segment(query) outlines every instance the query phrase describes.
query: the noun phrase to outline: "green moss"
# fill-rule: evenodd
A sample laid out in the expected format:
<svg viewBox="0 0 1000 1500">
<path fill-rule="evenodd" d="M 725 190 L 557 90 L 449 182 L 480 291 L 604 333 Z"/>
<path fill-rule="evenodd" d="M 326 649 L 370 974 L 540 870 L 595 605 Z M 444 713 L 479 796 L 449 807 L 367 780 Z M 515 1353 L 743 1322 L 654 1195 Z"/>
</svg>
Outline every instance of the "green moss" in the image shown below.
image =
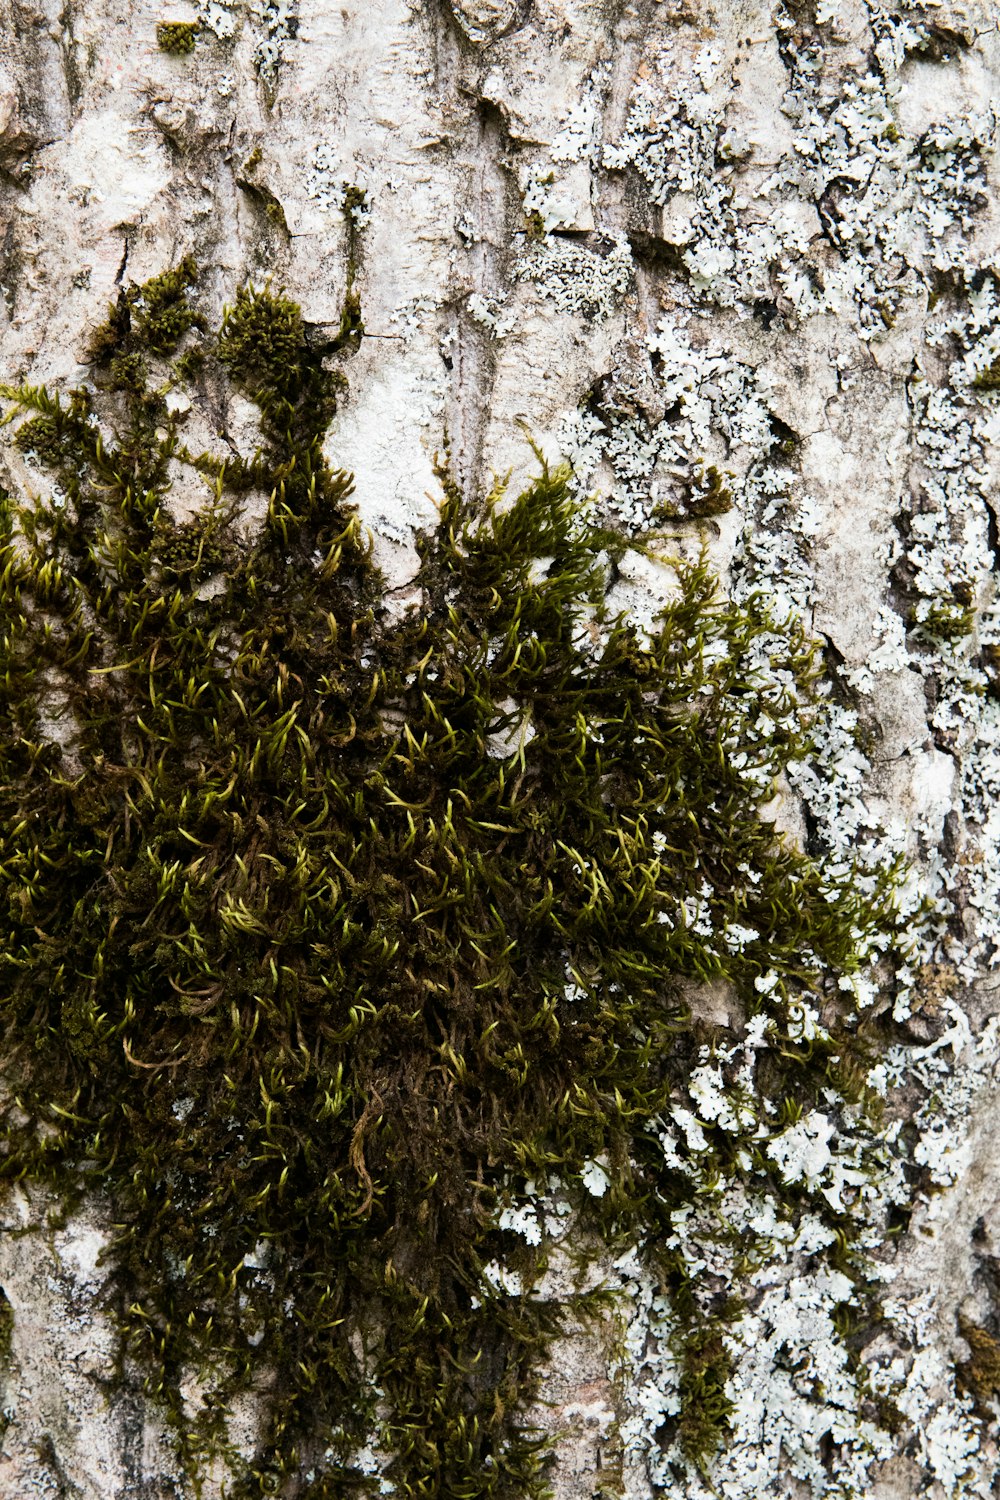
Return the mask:
<svg viewBox="0 0 1000 1500">
<path fill-rule="evenodd" d="M 995 697 L 1000 689 L 1000 643 L 987 643 L 983 645 L 981 654 L 983 665 L 989 681 L 989 693 Z"/>
<path fill-rule="evenodd" d="M 687 1328 L 679 1347 L 681 1411 L 678 1421 L 678 1433 L 683 1449 L 703 1472 L 719 1441 L 719 1433 L 725 1431 L 733 1405 L 726 1388 L 730 1365 L 723 1338 L 725 1318 L 715 1323 L 695 1323 Z"/>
<path fill-rule="evenodd" d="M 797 627 L 778 627 L 758 598 L 739 608 L 721 599 L 705 565 L 678 566 L 678 590 L 649 643 L 603 609 L 605 536 L 579 510 L 566 468 L 545 466 L 513 501 L 499 488 L 474 515 L 443 466 L 440 525 L 421 541 L 421 607 L 395 620 L 349 500 L 351 477 L 329 466 L 323 447 L 361 319 L 352 285 L 336 337 L 311 345 L 297 305 L 270 289 L 241 288 L 201 355 L 213 386 L 230 379 L 260 410 L 260 445 L 253 457 L 188 453 L 163 395 L 143 374 L 202 321 L 187 300 L 195 275 L 189 262 L 121 296 L 94 345 L 94 392 L 3 387 L 18 437 L 59 480 L 59 503 L 4 504 L 0 577 L 0 987 L 7 1080 L 0 1179 L 47 1181 L 68 1198 L 101 1185 L 117 1225 L 108 1285 L 124 1341 L 172 1418 L 192 1471 L 214 1450 L 230 1456 L 237 1497 L 292 1492 L 318 1500 L 371 1489 L 353 1455 L 377 1439 L 398 1495 L 527 1499 L 545 1493 L 546 1448 L 528 1418 L 548 1344 L 565 1319 L 604 1305 L 584 1297 L 548 1302 L 534 1292 L 546 1249 L 519 1250 L 524 1295 L 503 1290 L 486 1268 L 515 1260 L 498 1218 L 515 1182 L 558 1180 L 575 1203 L 584 1243 L 641 1243 L 676 1317 L 683 1446 L 702 1465 L 728 1426 L 726 1329 L 739 1303 L 705 1297 L 672 1242 L 674 1213 L 695 1202 L 698 1186 L 666 1165 L 652 1125 L 680 1094 L 700 1051 L 728 1034 L 691 1016 L 690 985 L 723 979 L 772 1025 L 758 1080 L 770 1099 L 865 1099 L 862 1063 L 870 1047 L 836 978 L 858 968 L 858 937 L 891 922 L 892 871 L 874 883 L 832 873 L 779 840 L 761 814 L 770 778 L 807 749 L 798 712 L 816 672 L 813 649 Z M 834 1223 L 849 1266 L 851 1224 L 819 1195 L 783 1186 L 754 1136 L 706 1125 L 705 1174 L 743 1179 L 756 1161 L 777 1197 Z M 275 1373 L 270 1421 L 254 1461 L 242 1467 L 226 1445 L 226 1412 L 264 1364 Z M 777 727 L 767 749 L 747 731 L 761 709 L 755 655 L 765 643 L 791 688 L 767 707 Z M 203 512 L 180 525 L 169 519 L 171 463 L 187 464 L 210 484 Z M 715 929 L 737 920 L 759 935 L 735 953 L 706 938 L 686 913 L 708 881 Z M 796 997 L 824 993 L 826 1037 L 802 1040 Z M 269 496 L 260 529 L 247 538 L 236 525 L 247 489 Z M 184 1410 L 180 1384 L 193 1367 L 208 1391 L 196 1418 Z M 41 710 L 57 695 L 67 741 L 45 737 Z M 607 1164 L 603 1197 L 581 1191 L 581 1175 L 596 1158 Z"/>
<path fill-rule="evenodd" d="M 120 389 L 131 388 L 137 396 L 144 390 L 146 378 L 146 354 L 161 358 L 171 354 L 190 330 L 204 327 L 204 320 L 190 305 L 187 294 L 195 279 L 195 266 L 192 257 L 186 257 L 178 266 L 139 285 L 133 285 L 120 292 L 116 303 L 110 307 L 106 321 L 92 335 L 88 352 L 92 361 L 109 372 L 113 384 Z"/>
<path fill-rule="evenodd" d="M 159 49 L 172 55 L 181 56 L 194 52 L 197 36 L 201 26 L 196 22 L 176 22 L 159 22 L 156 26 L 157 45 Z"/>
<path fill-rule="evenodd" d="M 226 313 L 221 332 L 219 355 L 223 362 L 238 372 L 242 380 L 264 405 L 277 392 L 284 393 L 285 389 L 301 380 L 301 355 L 304 337 L 300 309 L 290 299 L 256 294 L 251 286 L 238 292 L 235 305 Z"/>
<path fill-rule="evenodd" d="M 970 1394 L 987 1416 L 994 1416 L 996 1398 L 1000 1395 L 1000 1339 L 988 1329 L 962 1317 L 959 1322 L 959 1330 L 970 1350 L 970 1358 L 956 1366 L 959 1386 Z"/>
<path fill-rule="evenodd" d="M 963 599 L 961 584 L 953 596 L 944 596 L 931 600 L 927 609 L 911 615 L 910 624 L 916 632 L 932 639 L 955 643 L 969 636 L 974 631 L 977 615 L 971 597 Z"/>
<path fill-rule="evenodd" d="M 363 215 L 369 208 L 366 190 L 358 185 L 347 185 L 344 191 L 343 204 L 343 212 L 349 216 Z"/>
<path fill-rule="evenodd" d="M 24 452 L 34 457 L 42 464 L 51 469 L 60 469 L 67 455 L 63 439 L 64 435 L 60 423 L 50 415 L 44 414 L 35 417 L 21 424 L 16 435 L 17 446 Z"/>
<path fill-rule="evenodd" d="M 683 500 L 677 503 L 661 502 L 653 512 L 654 519 L 706 519 L 729 512 L 733 507 L 733 494 L 719 469 L 713 465 L 700 471 L 695 480 L 689 485 Z"/>
<path fill-rule="evenodd" d="M 4 1290 L 0 1287 L 0 1366 L 4 1366 L 9 1362 L 12 1351 L 14 1324 L 15 1320 L 13 1308 Z"/>
<path fill-rule="evenodd" d="M 196 382 L 203 370 L 205 362 L 205 350 L 197 345 L 194 345 L 182 353 L 174 362 L 174 371 L 178 379 L 183 382 Z"/>
<path fill-rule="evenodd" d="M 972 382 L 973 389 L 990 393 L 1000 390 L 1000 359 L 996 359 L 984 369 L 978 372 Z"/>
</svg>

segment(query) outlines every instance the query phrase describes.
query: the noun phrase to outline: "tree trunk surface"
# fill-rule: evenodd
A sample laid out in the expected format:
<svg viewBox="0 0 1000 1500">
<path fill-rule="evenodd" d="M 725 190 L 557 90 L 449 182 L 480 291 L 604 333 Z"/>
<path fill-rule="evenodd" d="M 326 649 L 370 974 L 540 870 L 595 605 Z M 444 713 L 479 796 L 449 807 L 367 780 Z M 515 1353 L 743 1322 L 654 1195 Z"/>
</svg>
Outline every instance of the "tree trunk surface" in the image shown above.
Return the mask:
<svg viewBox="0 0 1000 1500">
<path fill-rule="evenodd" d="M 819 645 L 824 695 L 812 743 L 781 780 L 767 813 L 788 844 L 841 862 L 910 860 L 902 906 L 934 903 L 891 994 L 896 1039 L 870 1066 L 869 1085 L 884 1096 L 882 1177 L 861 1191 L 851 1169 L 854 1118 L 834 1099 L 787 1128 L 770 1161 L 840 1206 L 865 1202 L 865 1247 L 879 1281 L 880 1320 L 854 1336 L 842 1323 L 848 1295 L 807 1233 L 774 1224 L 769 1251 L 744 1277 L 733 1342 L 727 1434 L 705 1466 L 664 1456 L 677 1376 L 654 1285 L 633 1253 L 609 1247 L 586 1273 L 614 1292 L 616 1311 L 565 1330 L 549 1352 L 534 1418 L 552 1442 L 555 1496 L 900 1497 L 996 1494 L 1000 1376 L 1000 1026 L 994 963 L 1000 950 L 1000 622 L 996 594 L 1000 354 L 1000 169 L 996 156 L 1000 28 L 987 0 L 790 0 L 778 9 L 749 0 L 208 0 L 201 5 L 0 0 L 0 159 L 3 380 L 65 391 L 89 381 L 89 342 L 120 294 L 193 256 L 200 304 L 213 326 L 246 283 L 294 298 L 312 340 L 336 333 L 352 278 L 365 326 L 325 448 L 330 464 L 353 473 L 357 509 L 398 607 L 414 598 L 418 534 L 437 520 L 445 452 L 455 484 L 475 504 L 502 478 L 515 495 L 546 460 L 572 464 L 576 490 L 626 542 L 609 577 L 609 606 L 648 629 L 673 587 L 665 557 L 706 558 L 734 600 L 765 594 L 780 619 L 792 611 Z M 2 1366 L 2 1496 L 193 1498 L 162 1410 L 130 1366 L 116 1372 L 114 1328 L 101 1304 L 111 1212 L 94 1198 L 59 1219 L 43 1187 L 19 1184 L 3 1200 L 0 1277 L 11 1320 Z M 272 1395 L 263 1345 L 259 1386 L 229 1412 L 230 1460 L 209 1463 L 201 1494 L 218 1497 L 255 1452 Z M 188 446 L 253 451 L 255 413 L 242 395 L 184 407 Z M 725 1286 L 737 1274 L 691 1210 L 674 1228 L 696 1276 Z M 26 500 L 45 484 L 6 431 L 3 474 L 11 495 Z M 674 1125 L 695 1132 L 714 1108 L 708 1054 Z M 168 51 L 158 24 L 197 22 L 192 51 Z M 709 1021 L 728 1024 L 724 986 L 691 999 Z M 555 1257 L 547 1284 L 557 1296 L 572 1271 Z M 189 1374 L 181 1395 L 196 1408 L 199 1375 Z M 730 1213 L 728 1188 L 699 1200 Z M 281 1493 L 306 1493 L 305 1471 Z"/>
</svg>

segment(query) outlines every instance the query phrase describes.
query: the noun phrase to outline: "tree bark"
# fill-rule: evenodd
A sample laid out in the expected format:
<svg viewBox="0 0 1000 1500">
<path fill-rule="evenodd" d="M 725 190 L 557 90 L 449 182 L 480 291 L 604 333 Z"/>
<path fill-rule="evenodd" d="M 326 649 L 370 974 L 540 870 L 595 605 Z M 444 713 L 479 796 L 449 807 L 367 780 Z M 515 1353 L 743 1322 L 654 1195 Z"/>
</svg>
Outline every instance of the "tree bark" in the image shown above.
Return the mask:
<svg viewBox="0 0 1000 1500">
<path fill-rule="evenodd" d="M 809 754 L 794 765 L 770 807 L 777 830 L 810 853 L 876 868 L 902 853 L 911 863 L 903 908 L 936 903 L 891 994 L 896 1040 L 868 1080 L 886 1099 L 882 1176 L 852 1176 L 852 1114 L 830 1104 L 833 1137 L 811 1115 L 773 1163 L 862 1214 L 881 1291 L 882 1322 L 853 1333 L 820 1245 L 775 1223 L 770 1254 L 741 1282 L 746 1303 L 732 1328 L 731 1432 L 705 1474 L 664 1465 L 677 1376 L 653 1286 L 636 1258 L 608 1250 L 598 1265 L 620 1311 L 557 1340 L 536 1419 L 554 1442 L 556 1496 L 897 1496 L 995 1493 L 1000 1379 L 1000 1162 L 997 1155 L 1000 629 L 996 592 L 1000 347 L 997 121 L 1000 33 L 986 0 L 925 6 L 846 0 L 689 4 L 681 0 L 266 0 L 116 7 L 103 0 L 0 0 L 0 163 L 3 380 L 66 389 L 88 380 L 87 344 L 120 292 L 194 256 L 200 304 L 214 325 L 245 282 L 287 291 L 317 342 L 337 330 L 352 277 L 365 325 L 326 454 L 354 475 L 356 503 L 397 608 L 412 601 L 419 533 L 436 519 L 443 456 L 465 495 L 481 501 L 500 475 L 515 494 L 545 458 L 572 462 L 580 496 L 628 541 L 608 601 L 648 628 L 672 587 L 663 555 L 707 558 L 736 600 L 764 591 L 781 619 L 793 612 L 820 644 L 825 698 Z M 0 1281 L 13 1318 L 4 1363 L 0 1493 L 101 1499 L 193 1496 L 156 1403 L 113 1369 L 114 1334 L 100 1307 L 107 1217 L 87 1206 L 53 1227 L 43 1191 L 16 1189 L 3 1205 Z M 187 411 L 187 445 L 253 450 L 254 412 L 239 394 Z M 697 1274 L 726 1284 L 734 1269 L 694 1216 L 675 1227 Z M 252 1457 L 269 1399 L 265 1348 L 259 1390 L 230 1415 L 234 1448 Z M 38 491 L 39 476 L 6 444 L 5 485 L 19 499 Z M 160 22 L 197 22 L 194 50 L 175 54 L 157 44 Z M 760 1209 L 715 1199 L 741 1236 Z M 704 1076 L 675 1126 L 714 1107 Z M 728 997 L 702 992 L 692 1000 L 714 1021 Z M 222 1495 L 230 1470 L 218 1460 L 202 1493 Z M 554 1257 L 551 1295 L 572 1280 Z"/>
</svg>

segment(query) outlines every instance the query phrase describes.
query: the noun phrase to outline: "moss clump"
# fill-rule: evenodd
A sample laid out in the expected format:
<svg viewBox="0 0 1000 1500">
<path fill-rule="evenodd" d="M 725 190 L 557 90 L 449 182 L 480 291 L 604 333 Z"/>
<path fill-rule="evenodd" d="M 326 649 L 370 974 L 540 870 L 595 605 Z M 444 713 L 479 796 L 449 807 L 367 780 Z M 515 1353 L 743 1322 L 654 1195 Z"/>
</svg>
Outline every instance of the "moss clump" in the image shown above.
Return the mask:
<svg viewBox="0 0 1000 1500">
<path fill-rule="evenodd" d="M 162 358 L 174 353 L 184 336 L 193 329 L 203 328 L 204 320 L 190 305 L 187 294 L 195 279 L 196 271 L 193 259 L 187 256 L 178 266 L 142 284 L 123 289 L 109 310 L 107 319 L 92 335 L 88 352 L 94 364 L 107 372 L 114 387 L 141 396 L 146 384 L 148 355 Z"/>
<path fill-rule="evenodd" d="M 958 1364 L 956 1368 L 960 1387 L 969 1393 L 986 1414 L 992 1415 L 1000 1392 L 1000 1340 L 988 1329 L 965 1318 L 959 1318 L 959 1330 L 970 1350 L 970 1358 Z"/>
<path fill-rule="evenodd" d="M 0 1287 L 0 1366 L 6 1365 L 9 1361 L 12 1352 L 14 1324 L 15 1320 L 13 1308 L 4 1290 Z"/>
<path fill-rule="evenodd" d="M 524 233 L 529 242 L 542 242 L 546 237 L 543 215 L 536 209 L 526 212 L 524 219 Z"/>
<path fill-rule="evenodd" d="M 188 55 L 194 51 L 197 37 L 200 27 L 197 22 L 175 22 L 157 22 L 156 31 L 157 46 L 160 50 L 176 56 Z"/>
<path fill-rule="evenodd" d="M 978 372 L 972 382 L 973 389 L 990 393 L 1000 390 L 1000 359 L 993 361 L 990 365 Z"/>
<path fill-rule="evenodd" d="M 288 298 L 257 295 L 251 286 L 238 292 L 235 305 L 226 313 L 218 357 L 236 373 L 263 410 L 282 402 L 287 391 L 302 381 L 303 324 L 299 307 Z"/>
<path fill-rule="evenodd" d="M 962 586 L 958 585 L 953 596 L 944 596 L 931 600 L 927 607 L 913 612 L 910 621 L 911 627 L 916 632 L 933 640 L 955 643 L 967 638 L 975 628 L 977 613 L 971 599 L 962 597 Z"/>
<path fill-rule="evenodd" d="M 654 511 L 654 519 L 692 519 L 701 520 L 727 513 L 733 508 L 733 494 L 720 470 L 712 464 L 699 473 L 696 478 L 689 486 L 683 500 L 679 502 L 660 502 Z"/>
<path fill-rule="evenodd" d="M 344 188 L 343 203 L 343 212 L 356 222 L 367 214 L 370 208 L 366 190 L 358 185 L 349 184 Z"/>
<path fill-rule="evenodd" d="M 697 1200 L 696 1180 L 665 1160 L 655 1129 L 704 1053 L 736 1033 L 691 1013 L 692 986 L 723 981 L 768 1027 L 756 1077 L 769 1099 L 865 1098 L 857 1076 L 867 1045 L 841 977 L 859 967 L 859 941 L 888 919 L 892 884 L 830 871 L 780 841 L 760 814 L 774 778 L 805 746 L 798 712 L 814 674 L 812 650 L 798 629 L 776 626 L 760 599 L 738 608 L 720 599 L 705 566 L 678 567 L 678 589 L 650 642 L 603 609 L 607 539 L 578 510 L 565 468 L 547 468 L 510 503 L 499 488 L 474 516 L 444 471 L 440 524 L 422 543 L 421 608 L 392 618 L 349 500 L 350 476 L 330 468 L 322 448 L 343 379 L 335 363 L 357 343 L 354 304 L 322 350 L 309 342 L 296 304 L 270 290 L 241 289 L 202 354 L 214 383 L 229 377 L 260 409 L 261 445 L 251 458 L 187 453 L 161 390 L 114 374 L 117 361 L 162 354 L 200 320 L 187 303 L 194 269 L 187 263 L 121 298 L 94 348 L 96 393 L 3 387 L 19 436 L 59 480 L 59 503 L 4 504 L 0 580 L 0 979 L 6 1075 L 0 1178 L 45 1180 L 67 1196 L 102 1188 L 117 1224 L 109 1281 L 125 1344 L 173 1418 L 188 1463 L 226 1447 L 226 1410 L 264 1365 L 274 1376 L 270 1421 L 254 1461 L 236 1468 L 233 1495 L 349 1496 L 377 1489 L 358 1453 L 376 1441 L 398 1495 L 525 1498 L 544 1494 L 545 1452 L 527 1417 L 549 1339 L 576 1303 L 535 1295 L 546 1247 L 513 1249 L 501 1215 L 517 1182 L 555 1183 L 575 1203 L 585 1241 L 640 1243 L 675 1317 L 681 1377 L 680 1442 L 700 1462 L 727 1429 L 725 1326 L 738 1308 L 699 1286 L 677 1247 L 673 1216 Z M 743 1124 L 704 1123 L 704 1173 L 741 1180 L 756 1172 L 767 1193 L 823 1217 L 849 1245 L 851 1217 L 805 1187 L 782 1184 L 735 1078 L 725 1077 Z M 173 463 L 207 479 L 204 511 L 180 526 L 167 517 Z M 254 488 L 269 500 L 254 534 L 237 531 L 242 495 Z M 822 995 L 823 1027 L 804 1036 L 800 1000 Z M 208 1394 L 193 1418 L 180 1394 L 192 1367 Z"/>
</svg>

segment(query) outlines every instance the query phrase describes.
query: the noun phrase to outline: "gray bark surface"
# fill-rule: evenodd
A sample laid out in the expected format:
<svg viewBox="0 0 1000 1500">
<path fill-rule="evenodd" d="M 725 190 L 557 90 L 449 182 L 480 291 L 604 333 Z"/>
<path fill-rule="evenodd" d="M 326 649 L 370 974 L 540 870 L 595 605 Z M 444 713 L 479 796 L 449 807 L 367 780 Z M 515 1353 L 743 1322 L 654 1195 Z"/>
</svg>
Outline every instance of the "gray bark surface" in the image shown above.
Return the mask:
<svg viewBox="0 0 1000 1500">
<path fill-rule="evenodd" d="M 999 416 L 987 375 L 1000 354 L 1000 165 L 997 158 L 1000 34 L 993 5 L 864 0 L 689 4 L 684 0 L 270 0 L 115 6 L 107 0 L 0 0 L 0 276 L 3 378 L 64 387 L 86 379 L 85 342 L 119 290 L 193 254 L 201 270 L 200 295 L 215 319 L 245 280 L 285 287 L 314 329 L 339 323 L 347 265 L 344 189 L 362 187 L 360 288 L 366 332 L 328 450 L 355 477 L 358 508 L 401 607 L 416 571 L 415 533 L 434 519 L 435 458 L 448 442 L 457 480 L 472 494 L 509 472 L 514 487 L 538 467 L 529 440 L 571 463 L 612 524 L 638 535 L 662 503 L 680 508 L 669 546 L 692 557 L 702 545 L 734 594 L 764 588 L 821 640 L 832 693 L 814 753 L 774 801 L 774 818 L 789 838 L 875 862 L 902 850 L 913 862 L 911 897 L 933 896 L 942 915 L 912 954 L 912 995 L 896 1000 L 902 1038 L 878 1078 L 888 1093 L 886 1177 L 859 1207 L 884 1284 L 885 1323 L 863 1357 L 901 1413 L 896 1432 L 878 1429 L 847 1371 L 831 1318 L 837 1295 L 816 1272 L 807 1241 L 776 1241 L 736 1340 L 734 1436 L 708 1479 L 665 1480 L 654 1435 L 670 1405 L 673 1378 L 651 1287 L 637 1263 L 606 1261 L 600 1274 L 621 1294 L 621 1318 L 558 1344 L 538 1421 L 558 1438 L 554 1488 L 561 1500 L 602 1495 L 939 1497 L 996 1494 L 998 1393 L 969 1394 L 964 1326 L 1000 1336 L 1000 1012 L 995 965 L 999 945 L 1000 633 L 996 590 Z M 1 1372 L 0 1496 L 188 1500 L 162 1419 L 133 1383 L 111 1379 L 112 1331 L 97 1306 L 108 1227 L 96 1210 L 51 1229 L 41 1197 L 17 1192 L 0 1208 L 0 1283 L 13 1311 L 12 1346 Z M 611 602 L 651 622 L 670 572 L 637 550 L 626 555 Z M 189 445 L 247 441 L 252 413 L 235 395 L 219 410 L 190 412 Z M 850 1124 L 834 1144 L 802 1135 L 809 1171 L 834 1194 L 849 1190 Z M 734 508 L 700 522 L 682 509 L 713 464 L 725 474 Z M 251 1454 L 269 1379 L 261 1349 L 261 1393 L 232 1414 L 232 1440 Z M 177 58 L 157 49 L 156 23 L 199 20 L 195 52 Z M 8 444 L 4 477 L 13 493 L 36 493 L 41 479 Z M 904 1235 L 886 1239 L 891 1204 L 914 1209 Z M 221 1495 L 227 1475 L 220 1462 L 203 1493 Z M 708 1252 L 695 1220 L 689 1226 L 693 1256 Z"/>
</svg>

